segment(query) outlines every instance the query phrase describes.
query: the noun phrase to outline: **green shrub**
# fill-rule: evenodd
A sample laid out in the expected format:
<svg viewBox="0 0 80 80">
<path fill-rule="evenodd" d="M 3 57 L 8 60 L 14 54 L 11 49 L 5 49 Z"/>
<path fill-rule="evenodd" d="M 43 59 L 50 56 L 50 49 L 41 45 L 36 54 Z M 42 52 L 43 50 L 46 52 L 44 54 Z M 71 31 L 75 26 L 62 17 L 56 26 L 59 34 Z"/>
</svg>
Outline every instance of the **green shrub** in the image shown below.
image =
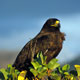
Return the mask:
<svg viewBox="0 0 80 80">
<path fill-rule="evenodd" d="M 7 67 L 7 69 L 2 68 L 1 70 L 0 68 L 0 78 L 3 80 L 17 80 L 18 76 L 20 72 L 13 67 L 11 67 L 13 66 L 9 64 Z"/>
<path fill-rule="evenodd" d="M 35 59 L 31 62 L 32 66 L 28 67 L 30 68 L 30 70 L 34 76 L 33 75 L 32 80 L 80 80 L 80 65 L 74 65 L 75 69 L 76 70 L 71 70 L 70 72 L 70 66 L 71 65 L 67 64 L 61 67 L 59 63 L 58 62 L 57 63 L 58 59 L 54 58 L 52 60 L 51 59 L 47 65 L 46 61 L 47 57 L 42 55 L 42 51 L 41 53 L 38 53 Z M 26 78 L 27 72 L 28 71 L 22 71 L 20 72 L 13 67 L 11 67 L 13 66 L 9 64 L 7 67 L 7 69 L 1 68 L 0 71 L 0 80 L 28 80 L 27 76 Z"/>
</svg>

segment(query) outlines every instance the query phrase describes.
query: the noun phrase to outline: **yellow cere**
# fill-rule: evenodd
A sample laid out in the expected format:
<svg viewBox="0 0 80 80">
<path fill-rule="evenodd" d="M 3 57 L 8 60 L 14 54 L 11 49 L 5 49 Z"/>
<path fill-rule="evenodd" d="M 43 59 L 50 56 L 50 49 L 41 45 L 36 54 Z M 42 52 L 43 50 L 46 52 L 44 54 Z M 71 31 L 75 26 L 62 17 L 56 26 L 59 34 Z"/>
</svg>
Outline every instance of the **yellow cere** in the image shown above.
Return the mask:
<svg viewBox="0 0 80 80">
<path fill-rule="evenodd" d="M 56 24 L 59 24 L 60 22 L 61 21 L 56 21 Z"/>
<path fill-rule="evenodd" d="M 50 25 L 56 27 L 57 27 L 57 26 L 60 22 L 61 21 L 56 21 L 55 24 Z"/>
</svg>

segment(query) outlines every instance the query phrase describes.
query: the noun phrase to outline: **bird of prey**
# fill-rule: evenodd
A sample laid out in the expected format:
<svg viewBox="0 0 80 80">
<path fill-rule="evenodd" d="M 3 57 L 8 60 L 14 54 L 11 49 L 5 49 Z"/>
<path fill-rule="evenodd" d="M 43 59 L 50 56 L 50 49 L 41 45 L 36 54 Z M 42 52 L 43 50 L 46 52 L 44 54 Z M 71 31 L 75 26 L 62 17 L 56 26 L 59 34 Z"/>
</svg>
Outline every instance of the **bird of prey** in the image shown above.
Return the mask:
<svg viewBox="0 0 80 80">
<path fill-rule="evenodd" d="M 51 18 L 47 20 L 43 26 L 41 30 L 37 35 L 38 36 L 36 36 L 25 45 L 18 55 L 13 65 L 14 67 L 20 71 L 25 70 L 29 70 L 30 64 L 31 66 L 31 60 L 32 62 L 35 56 L 36 56 L 38 52 L 42 52 L 44 56 L 47 56 L 47 58 L 46 62 L 48 63 L 51 59 L 56 57 L 58 55 L 62 48 L 63 42 L 65 40 L 65 36 L 64 33 L 60 32 L 60 21 L 58 19 L 54 18 Z"/>
</svg>

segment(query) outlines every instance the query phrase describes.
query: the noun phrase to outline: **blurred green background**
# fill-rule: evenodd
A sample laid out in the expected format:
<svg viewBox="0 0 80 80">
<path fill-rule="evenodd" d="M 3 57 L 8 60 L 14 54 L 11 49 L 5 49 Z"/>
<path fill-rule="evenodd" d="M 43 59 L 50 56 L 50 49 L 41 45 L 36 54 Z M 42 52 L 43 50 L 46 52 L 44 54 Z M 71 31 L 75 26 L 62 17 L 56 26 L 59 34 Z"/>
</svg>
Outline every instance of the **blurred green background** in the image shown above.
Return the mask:
<svg viewBox="0 0 80 80">
<path fill-rule="evenodd" d="M 0 68 L 2 67 L 6 67 L 7 64 L 13 64 L 14 61 L 16 57 L 25 44 L 31 39 L 34 38 L 41 29 L 43 25 L 48 18 L 58 18 L 60 20 L 61 26 L 61 31 L 66 33 L 66 41 L 64 42 L 62 51 L 60 53 L 57 58 L 58 58 L 60 63 L 63 64 L 69 63 L 70 65 L 79 64 L 80 58 L 80 0 L 0 0 Z"/>
</svg>

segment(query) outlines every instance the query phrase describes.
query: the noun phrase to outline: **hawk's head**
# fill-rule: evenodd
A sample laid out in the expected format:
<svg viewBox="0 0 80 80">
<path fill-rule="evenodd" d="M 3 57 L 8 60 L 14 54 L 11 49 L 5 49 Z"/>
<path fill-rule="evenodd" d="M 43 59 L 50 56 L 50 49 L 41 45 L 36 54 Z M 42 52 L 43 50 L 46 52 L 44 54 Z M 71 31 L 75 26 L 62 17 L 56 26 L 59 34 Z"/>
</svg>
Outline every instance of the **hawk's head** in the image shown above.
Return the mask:
<svg viewBox="0 0 80 80">
<path fill-rule="evenodd" d="M 60 21 L 57 19 L 55 18 L 51 18 L 47 20 L 44 25 L 42 29 L 43 30 L 50 31 L 59 30 L 60 26 Z"/>
<path fill-rule="evenodd" d="M 59 20 L 55 18 L 50 18 L 52 19 L 48 19 L 45 24 L 49 27 L 58 28 L 60 27 L 60 21 Z"/>
</svg>

